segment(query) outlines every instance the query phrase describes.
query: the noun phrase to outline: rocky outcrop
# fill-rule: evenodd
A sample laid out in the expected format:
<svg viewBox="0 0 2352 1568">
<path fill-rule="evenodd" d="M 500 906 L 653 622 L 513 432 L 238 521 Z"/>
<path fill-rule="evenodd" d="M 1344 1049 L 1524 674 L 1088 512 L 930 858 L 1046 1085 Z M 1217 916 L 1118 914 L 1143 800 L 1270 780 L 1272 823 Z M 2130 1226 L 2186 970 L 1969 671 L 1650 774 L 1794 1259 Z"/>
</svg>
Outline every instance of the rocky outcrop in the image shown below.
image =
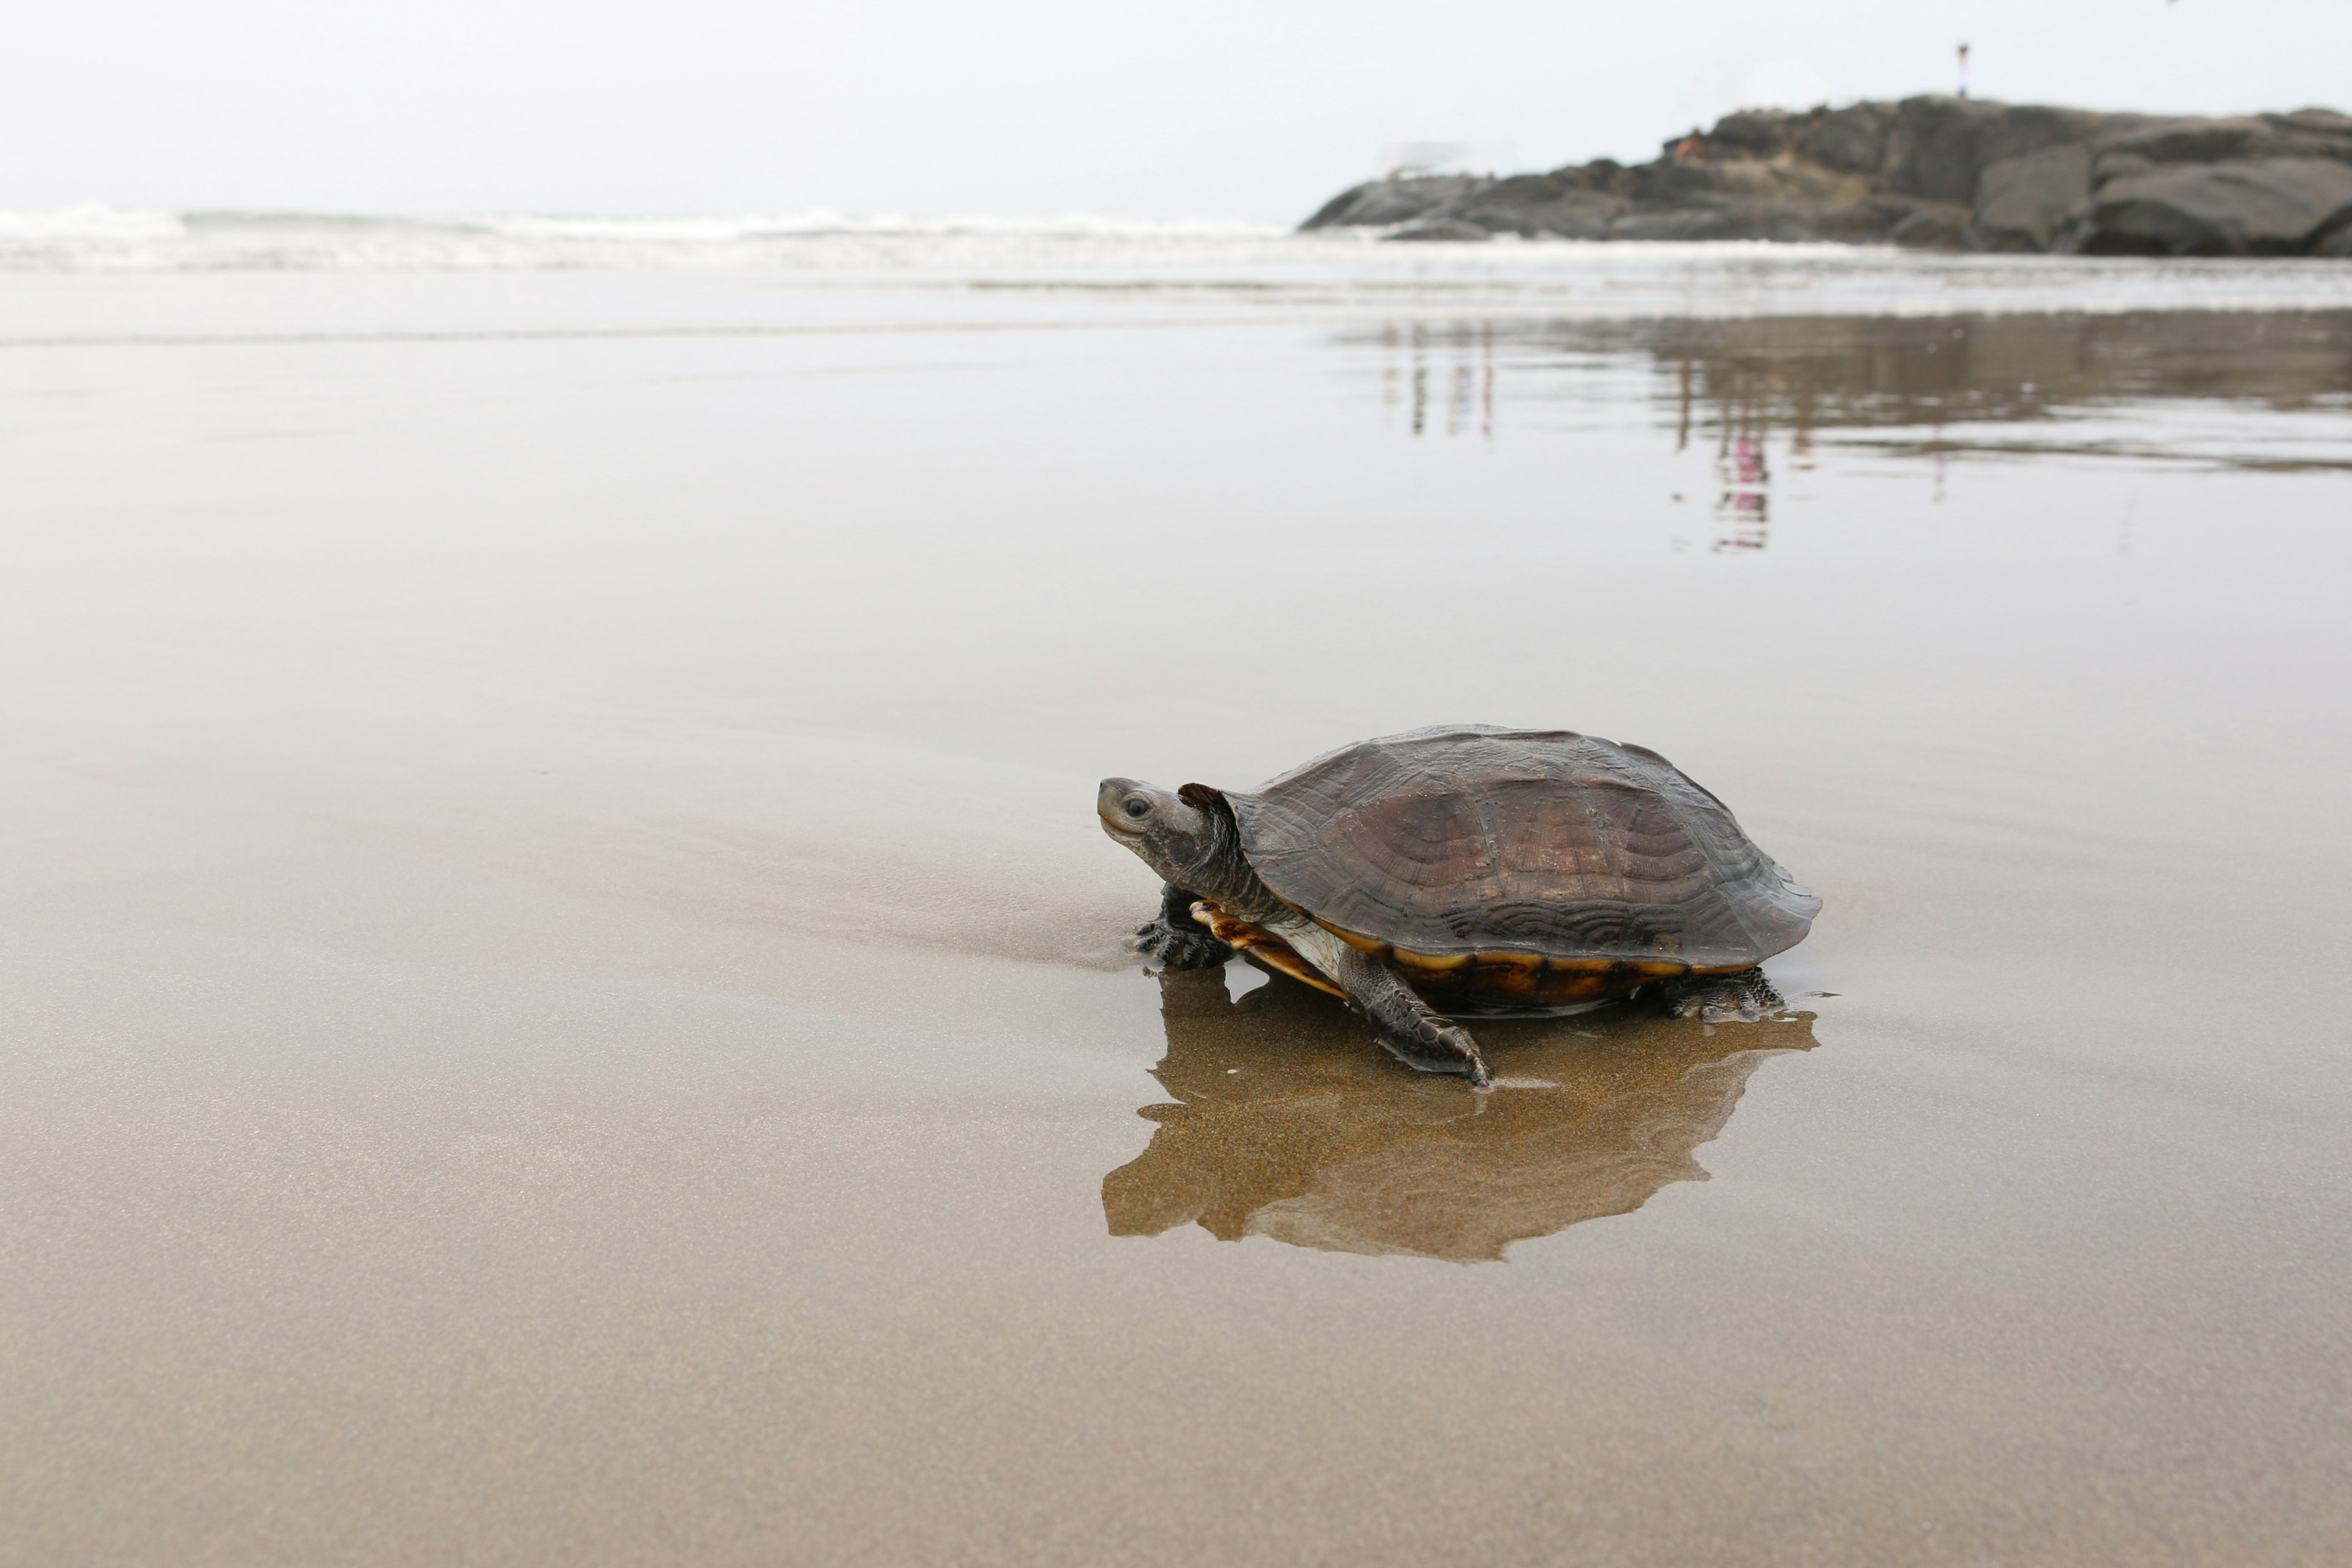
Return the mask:
<svg viewBox="0 0 2352 1568">
<path fill-rule="evenodd" d="M 2319 158 L 2268 158 L 2232 163 L 2184 165 L 2125 175 L 2108 181 L 2095 191 L 2079 248 L 2102 252 L 2182 254 L 2301 255 L 2352 223 L 2352 163 Z"/>
<path fill-rule="evenodd" d="M 1800 112 L 1749 110 L 1723 118 L 1710 132 L 1669 142 L 1659 159 L 1630 167 L 1610 160 L 1498 179 L 1459 175 L 1369 182 L 1337 195 L 1302 226 L 1375 226 L 1391 239 L 1478 239 L 1504 234 L 1581 239 L 1843 241 L 1951 250 L 2036 251 L 2103 255 L 2352 256 L 2352 117 L 2324 110 L 2219 119 L 2119 114 L 1932 96 Z"/>
</svg>

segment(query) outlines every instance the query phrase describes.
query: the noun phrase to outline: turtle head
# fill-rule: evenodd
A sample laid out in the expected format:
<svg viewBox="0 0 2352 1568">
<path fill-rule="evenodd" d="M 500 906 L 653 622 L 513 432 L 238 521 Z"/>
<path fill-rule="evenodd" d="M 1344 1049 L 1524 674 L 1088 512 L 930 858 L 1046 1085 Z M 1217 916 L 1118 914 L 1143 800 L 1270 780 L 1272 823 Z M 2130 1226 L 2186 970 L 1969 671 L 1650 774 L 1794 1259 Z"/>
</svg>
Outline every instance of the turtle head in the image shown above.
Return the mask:
<svg viewBox="0 0 2352 1568">
<path fill-rule="evenodd" d="M 1194 783 L 1172 793 L 1139 781 L 1113 776 L 1101 782 L 1097 810 L 1107 834 L 1144 859 L 1167 882 L 1190 889 L 1217 880 L 1224 860 L 1236 852 L 1230 815 L 1217 791 Z"/>
</svg>

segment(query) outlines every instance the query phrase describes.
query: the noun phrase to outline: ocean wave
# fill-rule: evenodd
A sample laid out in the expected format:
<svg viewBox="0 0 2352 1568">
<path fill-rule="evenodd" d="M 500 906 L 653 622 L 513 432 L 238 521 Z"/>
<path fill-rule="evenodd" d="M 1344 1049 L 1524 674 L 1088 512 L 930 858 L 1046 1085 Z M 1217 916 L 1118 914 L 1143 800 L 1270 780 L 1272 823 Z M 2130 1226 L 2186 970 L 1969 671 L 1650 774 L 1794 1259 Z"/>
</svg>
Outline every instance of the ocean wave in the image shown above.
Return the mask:
<svg viewBox="0 0 2352 1568">
<path fill-rule="evenodd" d="M 1288 236 L 1289 226 L 1219 219 L 1128 220 L 1074 214 L 1042 219 L 975 216 L 922 218 L 896 215 L 856 216 L 824 207 L 795 215 L 721 219 L 661 219 L 516 216 L 480 220 L 497 233 L 520 238 L 607 238 L 688 243 L 719 243 L 774 237 L 878 235 L 928 237 L 982 236 L 1092 239 L 1256 239 Z"/>
<path fill-rule="evenodd" d="M 47 211 L 0 211 L 0 270 L 138 270 L 615 268 L 638 268 L 760 266 L 814 260 L 922 263 L 930 249 L 977 241 L 999 248 L 1122 246 L 1145 249 L 1261 243 L 1290 237 L 1286 226 L 1218 219 L 1136 220 L 1071 215 L 1051 218 L 861 216 L 822 208 L 796 214 L 712 218 L 669 218 L 523 214 L 422 216 L 237 210 L 144 211 L 88 205 Z M 808 255 L 807 243 L 826 241 L 889 245 L 896 253 Z"/>
<path fill-rule="evenodd" d="M 2352 266 L 2331 260 L 2210 260 L 1996 255 L 1944 256 L 1829 244 L 1519 241 L 1387 245 L 1363 228 L 1299 233 L 1285 226 L 1232 220 L 855 216 L 829 210 L 709 219 L 520 214 L 418 216 L 222 210 L 152 211 L 85 207 L 0 213 L 0 273 L 737 271 L 816 289 L 1039 290 L 1121 311 L 1147 300 L 1301 313 L 1535 314 L 1568 318 L 1822 314 L 1972 314 L 2059 310 L 2352 309 Z"/>
<path fill-rule="evenodd" d="M 0 245 L 21 242 L 68 245 L 77 240 L 106 244 L 166 241 L 185 238 L 187 229 L 176 213 L 125 210 L 94 205 L 43 211 L 0 210 Z"/>
</svg>

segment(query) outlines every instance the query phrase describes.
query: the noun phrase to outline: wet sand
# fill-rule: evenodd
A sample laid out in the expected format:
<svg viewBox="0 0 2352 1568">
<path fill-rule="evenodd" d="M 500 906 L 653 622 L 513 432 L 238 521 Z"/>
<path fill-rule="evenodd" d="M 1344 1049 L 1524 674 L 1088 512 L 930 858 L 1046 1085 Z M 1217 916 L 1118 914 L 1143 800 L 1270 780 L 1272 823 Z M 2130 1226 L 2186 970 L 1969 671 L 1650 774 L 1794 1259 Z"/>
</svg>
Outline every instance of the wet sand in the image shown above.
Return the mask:
<svg viewBox="0 0 2352 1568">
<path fill-rule="evenodd" d="M 1170 311 L 1052 294 L 822 303 L 823 331 L 727 332 L 719 289 L 774 308 L 763 279 L 467 279 L 305 278 L 300 341 L 254 341 L 256 277 L 7 279 L 0 345 L 0 1559 L 12 1563 L 2333 1563 L 2352 1537 L 2352 1210 L 2346 1026 L 2352 317 L 2309 311 L 1643 321 L 1414 307 Z M 1483 1028 L 1502 1088 L 1485 1098 L 1389 1062 L 1326 1000 L 1250 971 L 1154 979 L 1120 952 L 1157 890 L 1092 820 L 1101 774 L 1244 785 L 1346 740 L 1450 720 L 1570 725 L 1658 748 L 1709 787 L 1827 904 L 1811 939 L 1771 965 L 1788 1016 L 1711 1031 L 1627 1008 Z M 486 339 L 487 289 L 565 333 Z"/>
</svg>

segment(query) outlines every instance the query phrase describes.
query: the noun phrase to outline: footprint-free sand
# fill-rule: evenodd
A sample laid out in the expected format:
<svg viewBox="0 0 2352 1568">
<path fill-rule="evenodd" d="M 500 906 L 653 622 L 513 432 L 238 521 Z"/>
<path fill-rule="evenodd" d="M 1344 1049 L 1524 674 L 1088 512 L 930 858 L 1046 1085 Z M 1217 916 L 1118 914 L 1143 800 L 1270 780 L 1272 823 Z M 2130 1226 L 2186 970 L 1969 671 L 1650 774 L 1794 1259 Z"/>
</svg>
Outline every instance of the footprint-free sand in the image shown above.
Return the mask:
<svg viewBox="0 0 2352 1568">
<path fill-rule="evenodd" d="M 1384 260 L 1377 275 L 703 272 L 21 273 L 0 289 L 0 1562 L 38 1564 L 2325 1563 L 2352 1541 L 2352 1080 L 2344 1002 L 2352 934 L 2352 312 L 2242 306 L 2284 273 L 2116 268 L 2147 308 L 2002 293 L 2068 286 L 2061 263 L 1789 262 L 1743 252 L 1610 309 L 1608 279 L 1483 291 Z M 1150 978 L 1120 952 L 1158 890 L 1092 819 L 1099 775 L 1242 785 L 1360 737 L 1453 720 L 1570 726 L 1660 749 L 1826 900 L 1811 939 L 1769 966 L 1791 1009 L 1780 1022 L 1709 1030 L 1625 1008 L 1485 1031 L 1502 1087 L 1485 1098 L 1391 1062 L 1328 1000 L 1249 971 Z"/>
</svg>

